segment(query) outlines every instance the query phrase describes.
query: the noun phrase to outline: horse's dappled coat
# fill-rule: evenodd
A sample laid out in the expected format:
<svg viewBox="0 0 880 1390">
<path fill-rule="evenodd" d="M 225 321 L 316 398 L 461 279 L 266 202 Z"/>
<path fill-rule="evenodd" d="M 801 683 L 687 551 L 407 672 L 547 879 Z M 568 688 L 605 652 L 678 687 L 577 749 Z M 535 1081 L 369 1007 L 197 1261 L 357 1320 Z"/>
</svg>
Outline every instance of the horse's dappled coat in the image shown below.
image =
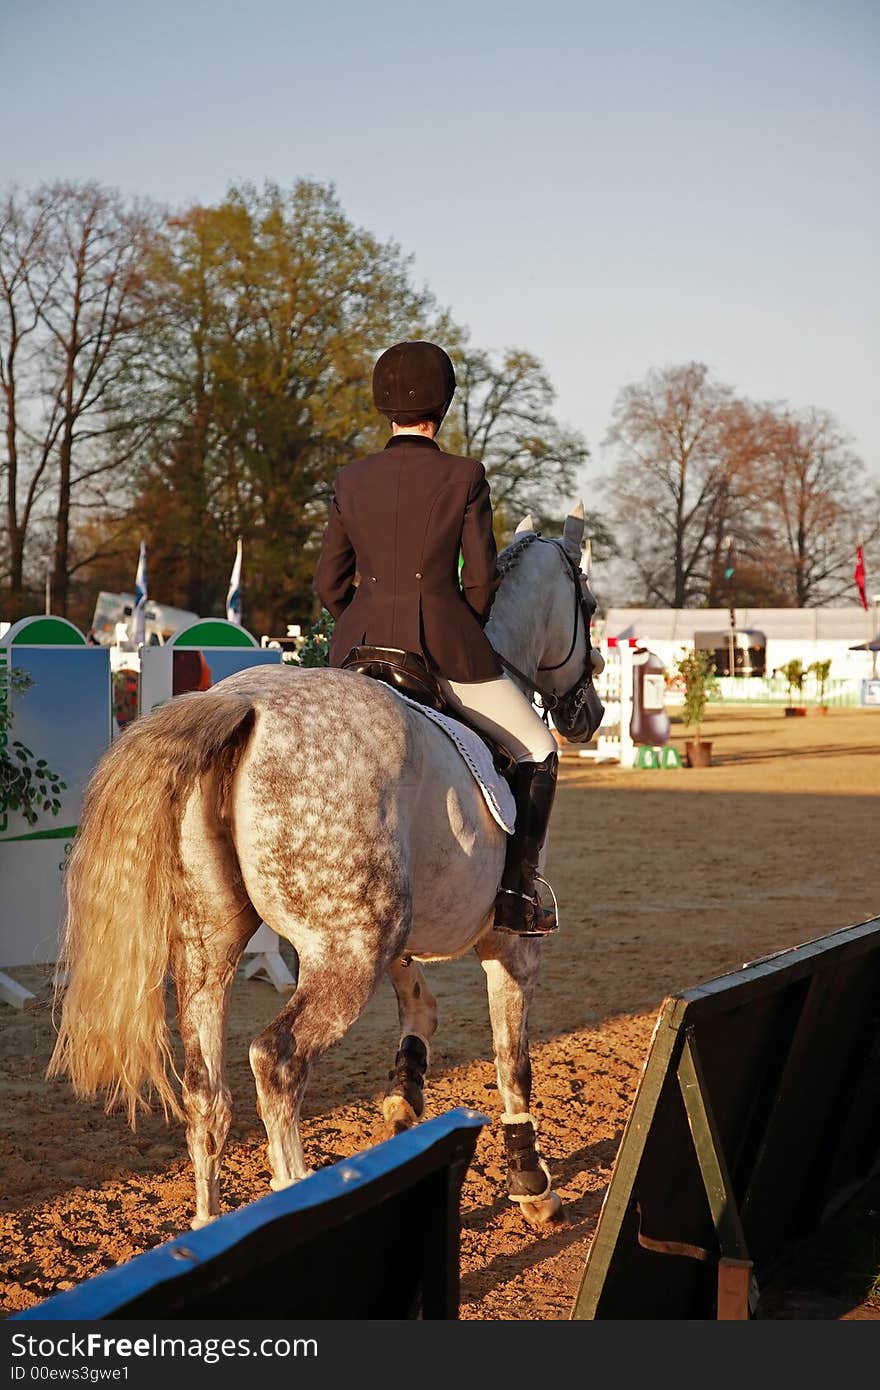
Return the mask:
<svg viewBox="0 0 880 1390">
<path fill-rule="evenodd" d="M 167 1111 L 177 1110 L 165 1020 L 165 976 L 173 973 L 184 1057 L 182 1098 L 196 1182 L 196 1225 L 220 1211 L 219 1172 L 233 1106 L 224 1078 L 225 1015 L 236 966 L 260 918 L 291 943 L 299 958 L 298 984 L 286 1005 L 250 1046 L 259 1108 L 267 1134 L 273 1187 L 306 1175 L 298 1116 L 312 1064 L 357 1018 L 386 972 L 397 994 L 402 1040 L 422 1039 L 426 1053 L 437 1024 L 436 1005 L 418 961 L 449 959 L 474 946 L 486 974 L 499 1089 L 507 1120 L 528 1115 L 531 1086 L 527 1018 L 540 958 L 540 941 L 493 932 L 493 906 L 504 859 L 505 838 L 448 736 L 375 681 L 340 670 L 258 667 L 229 678 L 207 691 L 180 697 L 133 723 L 104 757 L 90 785 L 70 865 L 63 963 L 69 977 L 51 1071 L 67 1071 L 80 1095 L 104 1089 L 133 1114 L 153 1090 Z M 571 645 L 572 578 L 554 546 L 515 544 L 486 629 L 497 649 L 528 673 L 557 661 L 560 693 L 589 661 L 589 633 L 577 631 Z M 532 1219 L 549 1219 L 561 1208 L 548 1190 L 530 1189 L 524 1208 Z M 386 1100 L 386 1120 L 399 1128 L 417 1117 L 393 1090 Z M 584 519 L 567 517 L 563 544 L 578 558 Z"/>
</svg>

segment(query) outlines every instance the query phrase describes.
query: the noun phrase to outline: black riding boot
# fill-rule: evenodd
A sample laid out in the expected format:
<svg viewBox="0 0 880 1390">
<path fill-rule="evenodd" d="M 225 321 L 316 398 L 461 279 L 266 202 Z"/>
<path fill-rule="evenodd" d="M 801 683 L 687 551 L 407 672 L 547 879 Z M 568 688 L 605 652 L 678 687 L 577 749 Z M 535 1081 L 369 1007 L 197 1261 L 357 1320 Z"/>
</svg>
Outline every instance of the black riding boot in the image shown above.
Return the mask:
<svg viewBox="0 0 880 1390">
<path fill-rule="evenodd" d="M 500 887 L 496 900 L 494 926 L 496 930 L 527 936 L 544 936 L 558 928 L 555 910 L 540 906 L 535 885 L 540 852 L 545 840 L 555 793 L 559 754 L 553 752 L 542 762 L 518 762 L 511 784 L 517 808 L 514 834 L 508 837 L 506 859 Z"/>
</svg>

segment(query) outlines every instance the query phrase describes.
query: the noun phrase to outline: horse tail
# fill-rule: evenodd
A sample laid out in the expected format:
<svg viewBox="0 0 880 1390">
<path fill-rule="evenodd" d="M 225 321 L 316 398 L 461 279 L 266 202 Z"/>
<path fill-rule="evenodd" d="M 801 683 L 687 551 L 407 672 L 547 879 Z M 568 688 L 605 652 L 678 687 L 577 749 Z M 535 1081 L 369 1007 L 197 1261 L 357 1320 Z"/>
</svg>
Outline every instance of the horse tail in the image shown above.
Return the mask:
<svg viewBox="0 0 880 1390">
<path fill-rule="evenodd" d="M 66 872 L 67 914 L 62 936 L 56 999 L 64 992 L 57 1039 L 46 1076 L 67 1073 L 77 1095 L 90 1098 L 103 1089 L 108 1112 L 120 1103 L 134 1129 L 138 1108 L 148 1110 L 154 1093 L 166 1116 L 183 1116 L 169 1073 L 178 1078 L 166 1024 L 165 979 L 171 957 L 174 927 L 182 912 L 181 820 L 190 793 L 205 774 L 213 771 L 217 798 L 223 795 L 253 728 L 255 712 L 249 697 L 208 692 L 183 695 L 134 722 L 102 757 L 87 787 L 80 824 Z"/>
</svg>

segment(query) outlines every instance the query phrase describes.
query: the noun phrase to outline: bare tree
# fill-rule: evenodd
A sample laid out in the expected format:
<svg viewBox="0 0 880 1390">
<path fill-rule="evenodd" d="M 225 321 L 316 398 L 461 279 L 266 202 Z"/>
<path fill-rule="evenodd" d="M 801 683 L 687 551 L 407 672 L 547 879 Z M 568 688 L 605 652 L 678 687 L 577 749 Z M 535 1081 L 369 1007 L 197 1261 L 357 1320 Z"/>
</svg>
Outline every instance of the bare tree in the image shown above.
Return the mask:
<svg viewBox="0 0 880 1390">
<path fill-rule="evenodd" d="M 642 589 L 640 597 L 652 603 L 680 608 L 703 599 L 709 577 L 738 504 L 734 462 L 748 453 L 745 409 L 728 387 L 712 381 L 706 365 L 695 362 L 649 372 L 644 381 L 626 386 L 617 397 L 606 441 L 616 456 L 616 468 L 608 483 L 619 540 L 625 540 L 625 553 Z"/>
<path fill-rule="evenodd" d="M 733 398 L 720 410 L 717 443 L 720 464 L 704 563 L 695 568 L 695 578 L 701 587 L 708 607 L 721 607 L 729 604 L 778 606 L 785 601 L 775 575 L 768 572 L 764 553 L 763 532 L 757 501 L 761 491 L 761 473 L 766 451 L 766 428 L 764 411 L 747 400 Z M 727 578 L 728 559 L 733 560 L 733 573 Z"/>
<path fill-rule="evenodd" d="M 94 184 L 78 185 L 56 183 L 25 197 L 12 193 L 5 199 L 0 237 L 0 288 L 3 296 L 2 339 L 7 531 L 10 551 L 9 594 L 13 612 L 22 602 L 28 536 L 52 515 L 51 574 L 53 609 L 67 613 L 70 574 L 88 558 L 72 554 L 72 523 L 75 510 L 106 505 L 119 488 L 143 438 L 133 400 L 114 393 L 128 373 L 130 356 L 138 350 L 144 263 L 152 238 L 153 220 L 149 211 L 128 207 L 118 195 Z"/>
<path fill-rule="evenodd" d="M 569 502 L 578 484 L 578 473 L 590 455 L 586 442 L 580 433 L 563 428 L 552 413 L 556 394 L 542 363 L 527 350 L 509 349 L 499 355 L 463 346 L 455 355 L 457 389 L 449 424 L 444 426 L 444 445 L 482 461 L 489 477 L 499 539 L 507 539 L 523 513 L 531 512 L 536 520 L 555 519 L 560 507 Z M 587 523 L 588 531 L 604 550 L 612 548 L 609 534 L 599 518 L 592 514 Z"/>
<path fill-rule="evenodd" d="M 869 544 L 880 535 L 880 514 L 862 463 L 854 456 L 833 417 L 818 409 L 795 412 L 784 404 L 757 404 L 735 396 L 730 388 L 712 381 L 704 364 L 692 363 L 650 372 L 643 382 L 628 387 L 619 394 L 607 442 L 617 451 L 617 465 L 609 483 L 616 519 L 641 589 L 638 598 L 671 607 L 736 605 L 813 606 L 851 592 L 853 561 L 858 540 Z M 729 543 L 736 557 L 733 577 L 724 575 Z"/>
<path fill-rule="evenodd" d="M 25 541 L 33 511 L 41 493 L 51 445 L 34 456 L 26 426 L 36 405 L 33 399 L 35 369 L 38 363 L 42 300 L 30 282 L 36 266 L 47 260 L 47 232 L 51 211 L 48 202 L 36 209 L 24 206 L 15 191 L 5 194 L 0 212 L 0 388 L 2 392 L 5 456 L 2 467 L 5 491 L 4 506 L 6 526 L 5 573 L 10 616 L 21 616 L 23 597 Z M 48 294 L 52 282 L 46 277 L 42 294 Z M 22 467 L 28 469 L 21 492 Z"/>
<path fill-rule="evenodd" d="M 760 473 L 760 533 L 764 564 L 794 607 L 815 606 L 852 593 L 854 556 L 858 543 L 870 544 L 880 536 L 880 505 L 870 489 L 864 464 L 853 453 L 836 420 L 827 412 L 812 408 L 798 413 L 785 406 L 765 407 L 762 418 L 764 442 Z"/>
</svg>

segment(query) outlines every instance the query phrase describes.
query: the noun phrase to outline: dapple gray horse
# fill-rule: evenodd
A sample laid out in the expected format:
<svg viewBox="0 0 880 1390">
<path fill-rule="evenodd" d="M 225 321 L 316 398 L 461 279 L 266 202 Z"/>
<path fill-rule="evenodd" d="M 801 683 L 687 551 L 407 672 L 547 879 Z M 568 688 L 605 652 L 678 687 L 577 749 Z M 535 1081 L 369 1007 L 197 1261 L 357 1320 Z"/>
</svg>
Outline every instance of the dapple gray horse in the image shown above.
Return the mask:
<svg viewBox="0 0 880 1390">
<path fill-rule="evenodd" d="M 78 1095 L 107 1092 L 107 1108 L 124 1105 L 131 1123 L 153 1093 L 168 1115 L 184 1118 L 195 1177 L 197 1228 L 220 1212 L 220 1167 L 233 1107 L 224 1076 L 225 1022 L 232 984 L 244 947 L 262 919 L 295 948 L 299 964 L 296 988 L 277 1016 L 251 1043 L 250 1054 L 275 1190 L 307 1176 L 300 1136 L 300 1109 L 312 1064 L 355 1023 L 385 973 L 397 992 L 401 1043 L 383 1108 L 391 1132 L 416 1122 L 423 1110 L 422 1085 L 438 1011 L 419 962 L 451 959 L 474 947 L 485 972 L 508 1159 L 508 1192 L 533 1223 L 557 1219 L 562 1209 L 539 1151 L 530 1110 L 531 1072 L 526 1019 L 539 968 L 540 940 L 493 931 L 493 906 L 505 856 L 505 839 L 452 740 L 435 724 L 376 680 L 339 670 L 263 666 L 227 678 L 206 692 L 183 695 L 135 721 L 105 754 L 90 782 L 67 874 L 67 914 L 61 962 L 67 980 L 50 1074 L 68 1073 Z M 497 651 L 551 699 L 579 687 L 590 673 L 589 618 L 596 604 L 578 568 L 583 540 L 583 507 L 580 503 L 565 520 L 561 540 L 545 542 L 524 523 L 498 562 L 502 577 L 486 630 Z M 173 972 L 184 1058 L 181 1110 L 165 1007 L 165 981 Z M 555 721 L 573 740 L 587 736 L 577 699 L 570 723 Z"/>
</svg>

